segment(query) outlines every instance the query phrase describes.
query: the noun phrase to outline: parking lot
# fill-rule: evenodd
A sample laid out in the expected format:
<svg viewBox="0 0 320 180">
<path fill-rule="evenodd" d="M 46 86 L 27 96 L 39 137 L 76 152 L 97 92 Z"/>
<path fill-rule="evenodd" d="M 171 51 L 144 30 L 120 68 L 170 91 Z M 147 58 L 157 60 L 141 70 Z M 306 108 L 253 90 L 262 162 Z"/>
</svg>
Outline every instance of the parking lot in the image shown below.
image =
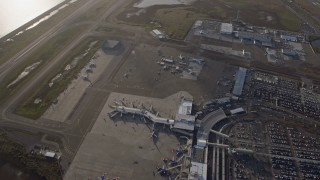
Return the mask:
<svg viewBox="0 0 320 180">
<path fill-rule="evenodd" d="M 252 121 L 247 119 L 243 119 L 244 122 L 239 123 L 232 127 L 229 133 L 231 146 L 233 147 L 246 149 L 254 151 L 251 153 L 238 153 L 232 157 L 233 160 L 231 164 L 232 166 L 234 179 L 293 179 L 318 179 L 320 176 L 319 169 L 320 165 L 319 152 L 320 141 L 319 137 L 294 127 L 288 127 L 287 125 L 272 121 L 265 123 L 258 120 Z M 256 132 L 260 129 L 259 133 Z"/>
<path fill-rule="evenodd" d="M 275 107 L 281 107 L 286 109 L 292 112 L 301 114 L 301 117 L 306 117 L 314 119 L 319 121 L 320 113 L 320 106 L 319 95 L 309 89 L 302 87 L 302 82 L 281 77 L 262 72 L 256 71 L 253 75 L 251 80 L 250 87 L 251 89 L 250 96 L 255 99 L 272 105 Z"/>
</svg>

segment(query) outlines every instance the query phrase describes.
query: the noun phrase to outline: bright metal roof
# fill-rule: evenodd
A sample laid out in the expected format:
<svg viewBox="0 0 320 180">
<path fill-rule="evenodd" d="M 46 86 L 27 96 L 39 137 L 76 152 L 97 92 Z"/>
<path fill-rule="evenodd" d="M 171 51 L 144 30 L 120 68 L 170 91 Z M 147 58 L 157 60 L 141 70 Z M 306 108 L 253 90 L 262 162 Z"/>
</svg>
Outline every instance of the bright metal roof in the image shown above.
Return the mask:
<svg viewBox="0 0 320 180">
<path fill-rule="evenodd" d="M 242 93 L 243 88 L 245 80 L 247 69 L 245 68 L 239 67 L 239 69 L 236 74 L 235 78 L 236 80 L 235 79 L 235 84 L 233 90 L 233 92 L 231 92 L 235 95 L 240 96 Z"/>
</svg>

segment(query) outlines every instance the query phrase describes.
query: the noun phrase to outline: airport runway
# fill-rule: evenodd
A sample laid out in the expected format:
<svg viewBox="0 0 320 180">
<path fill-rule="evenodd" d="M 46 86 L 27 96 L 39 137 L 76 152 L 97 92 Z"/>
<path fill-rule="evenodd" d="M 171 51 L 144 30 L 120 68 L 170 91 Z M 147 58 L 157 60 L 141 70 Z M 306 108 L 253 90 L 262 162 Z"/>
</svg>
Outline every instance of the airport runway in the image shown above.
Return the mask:
<svg viewBox="0 0 320 180">
<path fill-rule="evenodd" d="M 78 17 L 84 12 L 95 6 L 100 0 L 88 0 L 84 5 L 57 24 L 52 28 L 48 31 L 35 40 L 9 60 L 5 63 L 0 66 L 0 82 L 4 78 L 7 73 L 9 72 L 16 66 L 20 63 L 29 55 L 33 52 L 34 52 L 40 47 L 44 44 L 50 39 L 59 33 L 65 26 L 69 24 Z"/>
</svg>

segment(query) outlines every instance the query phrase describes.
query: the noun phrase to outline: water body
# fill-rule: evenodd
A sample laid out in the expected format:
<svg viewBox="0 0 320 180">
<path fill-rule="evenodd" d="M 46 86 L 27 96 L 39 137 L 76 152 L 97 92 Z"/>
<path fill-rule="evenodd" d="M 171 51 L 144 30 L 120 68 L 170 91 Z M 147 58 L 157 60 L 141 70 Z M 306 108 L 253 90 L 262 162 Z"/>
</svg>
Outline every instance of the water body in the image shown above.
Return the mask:
<svg viewBox="0 0 320 180">
<path fill-rule="evenodd" d="M 134 4 L 134 7 L 141 8 L 145 8 L 156 5 L 174 5 L 185 4 L 185 5 L 193 3 L 196 0 L 140 0 L 138 3 Z"/>
<path fill-rule="evenodd" d="M 0 38 L 4 36 L 18 28 L 28 22 L 32 20 L 38 16 L 64 1 L 65 0 L 0 0 Z"/>
</svg>

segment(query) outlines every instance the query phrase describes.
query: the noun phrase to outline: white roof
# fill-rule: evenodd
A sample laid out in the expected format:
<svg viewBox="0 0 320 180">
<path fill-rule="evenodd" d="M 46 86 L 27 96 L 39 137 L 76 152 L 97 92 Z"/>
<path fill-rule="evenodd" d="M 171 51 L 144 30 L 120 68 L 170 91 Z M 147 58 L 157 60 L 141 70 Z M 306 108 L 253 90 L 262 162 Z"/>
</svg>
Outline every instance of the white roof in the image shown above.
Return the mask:
<svg viewBox="0 0 320 180">
<path fill-rule="evenodd" d="M 203 148 L 207 145 L 207 141 L 203 139 L 198 139 L 197 142 L 197 146 Z"/>
<path fill-rule="evenodd" d="M 218 104 L 229 103 L 230 101 L 230 97 L 225 97 L 223 98 L 215 99 L 215 102 L 220 103 Z"/>
<path fill-rule="evenodd" d="M 232 94 L 233 93 L 235 95 L 240 96 L 242 93 L 243 88 L 245 81 L 247 70 L 246 68 L 239 67 L 239 69 L 236 74 L 236 75 L 235 79 L 236 78 L 233 90 Z"/>
<path fill-rule="evenodd" d="M 195 116 L 191 115 L 179 114 L 180 113 L 176 114 L 176 119 L 174 120 L 184 120 L 192 122 L 195 122 Z"/>
<path fill-rule="evenodd" d="M 185 130 L 189 130 L 193 131 L 194 130 L 195 122 L 195 116 L 189 115 L 180 114 L 176 114 L 176 118 L 174 122 L 175 122 L 174 127 L 175 128 L 183 129 Z"/>
<path fill-rule="evenodd" d="M 231 34 L 233 32 L 233 28 L 232 24 L 228 23 L 221 23 L 221 25 L 220 32 L 229 33 Z"/>
<path fill-rule="evenodd" d="M 153 32 L 155 35 L 160 36 L 158 35 L 163 35 L 163 33 L 161 33 L 158 29 L 154 29 Z"/>
<path fill-rule="evenodd" d="M 179 108 L 178 114 L 179 112 L 179 114 L 190 115 L 192 110 L 192 101 L 184 100 L 183 100 Z"/>
<path fill-rule="evenodd" d="M 45 157 L 49 157 L 53 158 L 55 155 L 55 153 L 53 152 L 48 151 L 45 153 Z"/>
<path fill-rule="evenodd" d="M 191 162 L 191 164 L 189 178 L 187 179 L 192 180 L 206 180 L 207 174 L 207 164 L 194 162 Z"/>
<path fill-rule="evenodd" d="M 245 110 L 241 107 L 239 108 L 235 108 L 237 109 L 230 110 L 231 114 L 237 114 L 235 113 L 245 112 Z"/>
<path fill-rule="evenodd" d="M 197 20 L 194 25 L 195 28 L 196 26 L 196 28 L 201 26 L 203 22 L 204 21 Z"/>
</svg>

